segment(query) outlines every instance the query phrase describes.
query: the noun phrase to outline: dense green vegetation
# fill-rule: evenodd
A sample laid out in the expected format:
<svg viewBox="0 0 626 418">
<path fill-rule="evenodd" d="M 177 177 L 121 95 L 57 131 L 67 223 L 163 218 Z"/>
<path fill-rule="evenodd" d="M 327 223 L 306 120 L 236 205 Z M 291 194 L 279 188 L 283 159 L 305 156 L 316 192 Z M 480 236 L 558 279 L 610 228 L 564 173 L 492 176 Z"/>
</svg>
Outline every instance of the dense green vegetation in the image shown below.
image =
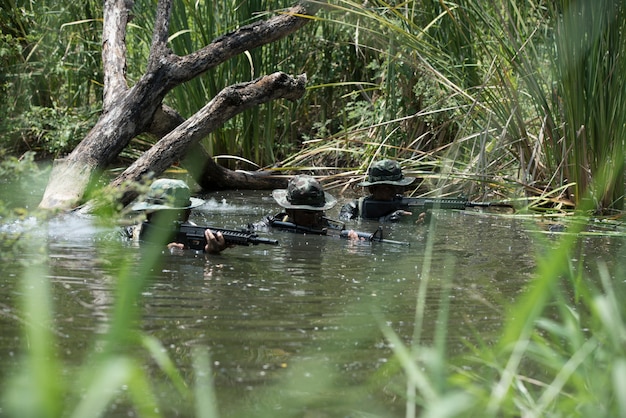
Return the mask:
<svg viewBox="0 0 626 418">
<path fill-rule="evenodd" d="M 231 61 L 211 73 L 175 90 L 167 102 L 188 116 L 224 86 L 278 70 L 309 74 L 308 94 L 298 104 L 273 103 L 237 117 L 204 142 L 214 155 L 238 155 L 262 165 L 314 169 L 340 184 L 363 172 L 370 160 L 385 156 L 400 159 L 408 171 L 422 175 L 431 191 L 462 191 L 477 197 L 522 198 L 533 207 L 577 208 L 586 212 L 623 209 L 626 96 L 620 77 L 626 70 L 626 8 L 622 0 L 585 0 L 474 2 L 409 1 L 395 7 L 377 0 L 365 2 L 335 1 L 295 36 Z M 510 312 L 498 344 L 469 346 L 476 369 L 459 369 L 441 346 L 424 344 L 420 339 L 421 303 L 428 291 L 426 279 L 416 306 L 416 333 L 407 347 L 381 320 L 381 331 L 396 350 L 397 362 L 371 381 L 371 391 L 402 382 L 409 416 L 592 416 L 602 417 L 625 416 L 626 334 L 623 289 L 610 279 L 624 274 L 598 265 L 599 284 L 594 285 L 571 263 L 577 240 L 575 226 L 556 248 L 538 257 L 538 268 L 529 290 Z M 102 80 L 99 51 L 100 3 L 56 0 L 33 3 L 2 0 L 0 11 L 0 91 L 5 100 L 0 112 L 4 168 L 19 167 L 18 160 L 5 157 L 35 150 L 41 159 L 64 154 L 78 142 L 97 117 Z M 134 267 L 127 259 L 115 264 L 120 290 L 111 326 L 102 349 L 75 375 L 85 390 L 81 399 L 71 388 L 57 385 L 64 366 L 55 361 L 55 340 L 48 328 L 24 327 L 35 349 L 27 354 L 22 374 L 4 389 L 3 405 L 12 416 L 97 416 L 117 394 L 114 389 L 127 384 L 129 401 L 142 416 L 157 416 L 158 404 L 142 361 L 121 347 L 139 347 L 153 357 L 183 397 L 196 405 L 197 416 L 217 416 L 205 395 L 211 388 L 208 355 L 198 350 L 195 382 L 184 382 L 159 348 L 159 343 L 134 330 L 132 300 L 139 297 L 145 274 L 155 260 Z M 172 29 L 172 46 L 178 54 L 185 54 L 239 24 L 262 18 L 266 11 L 288 6 L 291 2 L 180 2 L 176 3 Z M 138 78 L 146 60 L 155 2 L 137 1 L 129 38 L 129 81 Z M 47 323 L 51 314 L 44 272 L 35 267 L 24 271 L 23 307 L 34 323 Z M 149 143 L 151 138 L 138 138 L 124 156 L 133 157 Z M 543 381 L 528 378 L 524 373 L 530 366 L 543 369 Z M 439 343 L 447 331 L 442 320 Z M 302 382 L 285 382 L 284 386 L 295 387 Z"/>
<path fill-rule="evenodd" d="M 385 155 L 402 160 L 406 167 L 424 175 L 431 191 L 446 187 L 477 197 L 490 191 L 507 198 L 541 196 L 565 208 L 578 204 L 598 175 L 609 180 L 590 193 L 595 209 L 622 208 L 623 181 L 624 95 L 619 75 L 625 71 L 624 5 L 619 0 L 536 2 L 510 0 L 486 4 L 464 0 L 452 3 L 413 1 L 394 7 L 383 2 L 331 1 L 301 32 L 272 45 L 252 51 L 175 90 L 166 100 L 187 117 L 225 86 L 279 70 L 294 74 L 306 72 L 309 78 L 307 96 L 296 104 L 277 102 L 244 113 L 204 141 L 212 155 L 237 155 L 262 166 L 317 167 L 321 174 L 360 174 L 371 160 Z M 0 115 L 3 134 L 1 147 L 15 156 L 27 150 L 36 151 L 38 159 L 66 154 L 83 136 L 97 118 L 102 79 L 100 57 L 101 2 L 74 3 L 55 0 L 37 3 L 2 1 L 1 92 L 6 99 Z M 173 13 L 171 45 L 178 54 L 187 54 L 233 28 L 290 5 L 289 1 L 273 2 L 259 1 L 228 4 L 177 3 Z M 155 1 L 136 1 L 128 39 L 128 78 L 131 83 L 142 73 L 148 52 Z M 151 138 L 138 138 L 123 156 L 133 158 L 151 142 Z"/>
</svg>

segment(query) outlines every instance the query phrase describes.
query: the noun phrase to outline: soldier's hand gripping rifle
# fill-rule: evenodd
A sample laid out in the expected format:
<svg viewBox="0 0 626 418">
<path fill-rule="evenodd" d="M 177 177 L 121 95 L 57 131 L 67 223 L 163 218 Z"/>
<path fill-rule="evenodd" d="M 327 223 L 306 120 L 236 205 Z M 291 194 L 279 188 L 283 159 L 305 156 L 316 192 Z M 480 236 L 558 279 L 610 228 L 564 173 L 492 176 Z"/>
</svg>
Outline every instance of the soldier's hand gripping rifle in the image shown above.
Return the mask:
<svg viewBox="0 0 626 418">
<path fill-rule="evenodd" d="M 317 229 L 303 226 L 288 222 L 273 220 L 270 223 L 273 228 L 294 232 L 315 234 L 317 235 L 336 236 L 347 239 L 350 238 L 350 230 L 346 230 L 344 224 L 340 222 L 332 220 L 327 220 L 331 223 L 331 227 L 327 228 Z M 360 240 L 364 240 L 399 245 L 410 245 L 409 242 L 391 240 L 383 238 L 383 230 L 380 225 L 377 230 L 372 233 L 356 231 L 352 231 L 359 237 Z"/>
<path fill-rule="evenodd" d="M 206 238 L 204 233 L 205 229 L 210 229 L 214 235 L 220 231 L 226 243 L 232 245 L 240 245 L 245 246 L 262 244 L 277 245 L 279 241 L 272 239 L 260 237 L 255 233 L 247 229 L 235 230 L 186 224 L 181 224 L 175 241 L 183 244 L 192 249 L 203 250 L 207 243 Z"/>
<path fill-rule="evenodd" d="M 198 226 L 185 223 L 179 224 L 172 231 L 167 231 L 148 222 L 144 222 L 142 225 L 141 237 L 146 237 L 150 240 L 151 235 L 160 233 L 168 237 L 165 241 L 166 243 L 173 242 L 182 243 L 187 248 L 203 251 L 207 243 L 204 230 L 209 229 L 215 234 L 220 231 L 227 245 L 240 245 L 245 246 L 262 244 L 277 245 L 279 241 L 272 239 L 260 237 L 255 233 L 247 229 L 235 230 L 205 226 Z"/>
</svg>

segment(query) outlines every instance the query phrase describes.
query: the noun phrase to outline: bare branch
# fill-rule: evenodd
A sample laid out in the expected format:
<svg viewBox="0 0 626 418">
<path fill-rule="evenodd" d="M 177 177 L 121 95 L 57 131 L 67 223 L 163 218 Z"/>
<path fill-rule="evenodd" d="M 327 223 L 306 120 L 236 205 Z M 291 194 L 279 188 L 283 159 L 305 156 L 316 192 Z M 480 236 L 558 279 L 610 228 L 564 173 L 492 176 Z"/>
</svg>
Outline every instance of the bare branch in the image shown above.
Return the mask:
<svg viewBox="0 0 626 418">
<path fill-rule="evenodd" d="M 169 75 L 178 84 L 191 79 L 224 62 L 231 58 L 251 49 L 274 42 L 298 30 L 310 21 L 308 15 L 311 11 L 317 9 L 310 5 L 299 4 L 282 13 L 267 20 L 244 26 L 232 32 L 217 38 L 205 47 L 191 54 L 176 59 Z"/>
<path fill-rule="evenodd" d="M 129 180 L 138 180 L 152 172 L 160 173 L 183 157 L 192 144 L 197 143 L 208 134 L 218 128 L 226 121 L 245 110 L 264 103 L 281 98 L 296 100 L 304 95 L 306 79 L 306 75 L 301 75 L 296 78 L 291 77 L 284 73 L 278 72 L 250 82 L 238 84 L 228 87 L 223 90 L 203 108 L 155 144 L 151 149 L 147 151 L 117 178 L 110 184 L 114 187 L 118 186 Z"/>
<path fill-rule="evenodd" d="M 209 133 L 237 114 L 256 105 L 280 98 L 296 100 L 304 94 L 305 75 L 295 79 L 282 73 L 276 73 L 249 83 L 232 86 L 224 90 L 199 112 L 186 121 L 172 109 L 163 106 L 162 100 L 170 90 L 234 56 L 245 51 L 274 41 L 290 34 L 309 22 L 310 14 L 318 10 L 317 2 L 304 2 L 269 20 L 249 25 L 217 39 L 199 52 L 183 57 L 176 57 L 167 46 L 168 32 L 172 0 L 159 0 L 152 45 L 147 71 L 130 89 L 125 80 L 126 58 L 125 36 L 133 0 L 105 0 L 105 21 L 103 27 L 103 57 L 105 68 L 104 110 L 94 127 L 81 142 L 66 158 L 56 161 L 39 208 L 67 208 L 80 202 L 92 177 L 106 167 L 127 146 L 131 139 L 144 132 L 149 132 L 163 138 L 123 173 L 123 179 L 138 180 L 147 172 L 160 174 L 173 163 L 182 160 L 186 151 Z M 240 176 L 227 176 L 227 185 L 242 181 Z M 216 175 L 223 177 L 228 173 L 225 169 Z M 262 184 L 270 184 L 265 179 Z"/>
<path fill-rule="evenodd" d="M 126 26 L 129 20 L 129 11 L 132 6 L 132 1 L 128 0 L 105 0 L 104 5 L 103 48 L 102 53 L 104 72 L 103 110 L 106 112 L 113 101 L 119 97 L 120 93 L 126 91 L 128 87 L 126 81 L 126 53 L 127 51 L 125 42 L 126 34 Z"/>
<path fill-rule="evenodd" d="M 161 59 L 170 53 L 167 43 L 169 36 L 169 27 L 172 4 L 172 0 L 159 0 L 158 2 L 157 11 L 152 41 L 148 63 L 147 74 L 155 71 L 158 66 Z"/>
</svg>

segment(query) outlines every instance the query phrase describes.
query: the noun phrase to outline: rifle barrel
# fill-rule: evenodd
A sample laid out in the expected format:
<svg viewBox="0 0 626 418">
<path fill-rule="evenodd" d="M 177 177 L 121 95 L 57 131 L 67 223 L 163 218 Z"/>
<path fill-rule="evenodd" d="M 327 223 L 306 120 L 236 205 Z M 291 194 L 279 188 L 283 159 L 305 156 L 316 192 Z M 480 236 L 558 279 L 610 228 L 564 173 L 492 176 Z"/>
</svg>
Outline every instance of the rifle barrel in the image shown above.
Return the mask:
<svg viewBox="0 0 626 418">
<path fill-rule="evenodd" d="M 405 241 L 399 241 L 387 239 L 377 236 L 380 229 L 376 231 L 378 232 L 371 233 L 358 231 L 354 231 L 358 237 L 368 241 L 372 241 L 390 244 L 410 246 L 410 243 Z M 343 238 L 349 238 L 349 230 L 342 230 L 339 235 Z"/>
<path fill-rule="evenodd" d="M 429 209 L 435 208 L 436 209 L 458 209 L 462 210 L 466 208 L 468 202 L 466 199 L 454 198 L 403 198 L 402 203 L 407 205 L 410 207 L 423 207 Z"/>
<path fill-rule="evenodd" d="M 260 244 L 277 245 L 279 244 L 278 240 L 255 236 L 254 236 L 249 239 L 250 243 L 254 245 Z"/>
<path fill-rule="evenodd" d="M 320 235 L 332 236 L 333 235 L 343 238 L 349 238 L 349 230 L 343 229 L 340 230 L 331 228 L 319 229 L 315 229 L 295 224 L 290 222 L 276 221 L 272 221 L 271 226 L 281 229 L 295 232 L 310 233 Z M 407 242 L 390 240 L 382 238 L 382 229 L 380 228 L 375 232 L 373 233 L 354 231 L 358 236 L 358 237 L 368 241 L 373 241 L 391 244 L 402 245 L 411 245 Z"/>
<path fill-rule="evenodd" d="M 498 207 L 510 209 L 514 212 L 515 212 L 515 208 L 513 205 L 505 203 L 499 202 L 468 202 L 466 207 Z"/>
<path fill-rule="evenodd" d="M 410 207 L 423 207 L 429 209 L 454 209 L 463 210 L 469 207 L 500 207 L 510 209 L 515 213 L 515 209 L 513 205 L 507 203 L 497 202 L 484 202 L 468 201 L 467 199 L 459 198 L 419 198 L 403 197 L 401 203 Z"/>
</svg>

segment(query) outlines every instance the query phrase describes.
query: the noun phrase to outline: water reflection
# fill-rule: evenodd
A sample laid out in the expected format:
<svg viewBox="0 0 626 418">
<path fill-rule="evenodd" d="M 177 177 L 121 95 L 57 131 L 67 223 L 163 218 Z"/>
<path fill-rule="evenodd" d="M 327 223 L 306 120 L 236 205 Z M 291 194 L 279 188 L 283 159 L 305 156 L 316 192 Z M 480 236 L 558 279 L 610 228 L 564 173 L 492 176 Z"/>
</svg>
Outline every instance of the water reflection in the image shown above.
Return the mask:
<svg viewBox="0 0 626 418">
<path fill-rule="evenodd" d="M 354 243 L 338 238 L 270 231 L 269 236 L 280 241 L 280 246 L 234 247 L 217 256 L 191 252 L 163 252 L 163 266 L 154 271 L 143 291 L 141 328 L 161 341 L 174 361 L 191 382 L 191 349 L 198 345 L 210 347 L 218 393 L 223 410 L 248 398 L 258 401 L 254 391 L 300 371 L 300 365 L 311 359 L 322 358 L 325 365 L 339 374 L 345 386 L 360 384 L 387 363 L 392 353 L 371 314 L 376 311 L 407 344 L 413 339 L 418 291 L 427 282 L 424 319 L 420 339 L 428 344 L 435 337 L 441 305 L 449 304 L 447 327 L 447 345 L 452 355 L 465 352 L 467 341 L 492 343 L 507 309 L 524 289 L 532 273 L 537 242 L 527 221 L 452 211 L 439 211 L 432 216 L 431 225 L 416 225 L 411 220 L 386 227 L 387 238 L 411 243 L 410 247 L 372 243 Z M 125 242 L 111 227 L 100 227 L 89 218 L 67 216 L 53 220 L 41 237 L 47 244 L 49 275 L 53 288 L 55 320 L 61 351 L 68 362 L 80 363 L 94 335 L 107 329 L 116 277 L 111 272 L 122 258 L 140 259 L 141 250 Z M 264 192 L 231 192 L 207 196 L 209 202 L 192 216 L 196 223 L 232 228 L 240 227 L 278 210 L 272 199 Z M 23 345 L 19 335 L 20 322 L 15 300 L 20 266 L 18 262 L 2 266 L 0 302 L 2 308 L 0 350 L 6 371 Z M 593 257 L 594 246 L 601 244 L 621 254 L 614 241 L 599 240 L 583 243 L 585 256 Z M 379 226 L 371 221 L 351 224 L 354 229 L 372 232 Z M 428 239 L 433 242 L 429 271 L 423 271 Z M 314 368 L 306 373 L 322 373 Z M 617 254 L 607 258 L 618 260 Z"/>
</svg>

